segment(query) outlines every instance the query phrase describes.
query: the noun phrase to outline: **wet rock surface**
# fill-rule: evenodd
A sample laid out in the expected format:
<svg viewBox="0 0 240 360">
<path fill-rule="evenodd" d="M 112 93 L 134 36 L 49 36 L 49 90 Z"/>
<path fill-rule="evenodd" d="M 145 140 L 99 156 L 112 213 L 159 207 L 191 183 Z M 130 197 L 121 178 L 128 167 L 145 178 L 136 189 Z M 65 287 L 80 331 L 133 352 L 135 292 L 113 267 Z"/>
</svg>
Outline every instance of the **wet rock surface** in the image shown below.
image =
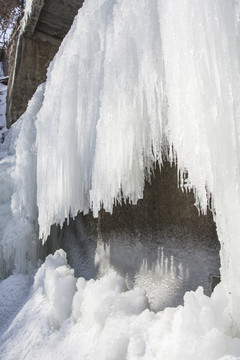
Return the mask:
<svg viewBox="0 0 240 360">
<path fill-rule="evenodd" d="M 53 226 L 51 234 L 45 246 L 45 252 L 53 252 L 56 248 L 61 247 L 67 252 L 69 264 L 74 267 L 76 276 L 82 276 L 88 279 L 100 277 L 112 268 L 124 277 L 129 288 L 139 286 L 145 289 L 149 298 L 150 306 L 153 310 L 160 310 L 168 306 L 176 306 L 183 303 L 183 296 L 187 290 L 196 290 L 198 286 L 203 286 L 206 294 L 210 295 L 212 291 L 212 278 L 219 275 L 220 260 L 219 255 L 220 245 L 217 237 L 215 224 L 210 211 L 205 215 L 199 215 L 198 211 L 194 204 L 194 196 L 192 192 L 183 192 L 177 186 L 177 175 L 176 168 L 165 163 L 161 171 L 157 168 L 150 184 L 146 182 L 143 200 L 138 201 L 137 205 L 125 204 L 115 206 L 112 215 L 105 212 L 104 210 L 100 211 L 98 219 L 94 219 L 91 214 L 85 215 L 79 214 L 75 220 L 70 219 L 69 225 L 64 224 L 63 229 Z"/>
</svg>

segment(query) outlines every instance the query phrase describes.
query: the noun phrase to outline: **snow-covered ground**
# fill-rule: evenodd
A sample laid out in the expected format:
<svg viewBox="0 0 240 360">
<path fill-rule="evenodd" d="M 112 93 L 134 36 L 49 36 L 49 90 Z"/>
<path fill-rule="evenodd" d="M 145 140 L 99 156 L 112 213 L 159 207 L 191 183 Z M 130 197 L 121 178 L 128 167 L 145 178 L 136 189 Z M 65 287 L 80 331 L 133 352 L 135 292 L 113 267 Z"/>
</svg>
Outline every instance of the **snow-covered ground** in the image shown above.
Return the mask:
<svg viewBox="0 0 240 360">
<path fill-rule="evenodd" d="M 9 326 L 2 329 L 0 348 L 2 359 L 110 359 L 192 359 L 238 359 L 240 347 L 240 339 L 232 339 L 226 334 L 225 313 L 227 306 L 227 297 L 222 287 L 218 287 L 211 298 L 204 295 L 201 287 L 194 293 L 186 293 L 184 307 L 168 308 L 161 312 L 155 313 L 149 310 L 148 300 L 143 289 L 138 288 L 128 291 L 122 277 L 111 271 L 100 279 L 86 281 L 82 278 L 76 279 L 66 262 L 65 254 L 61 249 L 53 256 L 49 256 L 36 275 L 30 294 L 23 299 L 24 294 L 28 280 L 27 276 L 15 275 L 3 281 L 0 288 L 3 292 L 1 298 L 5 309 L 4 319 Z M 3 297 L 6 291 L 13 291 L 11 296 Z M 21 291 L 16 299 L 16 294 L 21 286 Z"/>
<path fill-rule="evenodd" d="M 29 104 L 27 111 L 7 133 L 5 142 L 0 145 L 0 152 L 5 155 L 0 161 L 1 191 L 0 202 L 1 229 L 0 252 L 1 277 L 9 276 L 0 283 L 1 324 L 0 329 L 0 358 L 5 359 L 102 359 L 227 360 L 240 359 L 240 269 L 239 265 L 240 253 L 240 192 L 239 171 L 240 167 L 239 94 L 239 55 L 235 1 L 223 0 L 167 0 L 86 0 L 49 69 L 46 84 L 39 87 Z M 221 247 L 221 282 L 210 297 L 204 295 L 202 287 L 185 294 L 183 305 L 158 311 L 150 311 L 151 300 L 141 281 L 132 289 L 128 288 L 124 278 L 111 268 L 107 269 L 108 261 L 107 249 L 97 248 L 105 269 L 101 278 L 87 280 L 75 277 L 63 250 L 59 250 L 53 255 L 49 255 L 41 267 L 37 267 L 37 238 L 39 225 L 41 237 L 46 238 L 53 223 L 63 223 L 68 216 L 93 209 L 95 217 L 102 206 L 111 213 L 115 199 L 128 198 L 134 203 L 142 197 L 144 183 L 156 161 L 162 162 L 162 155 L 168 156 L 170 161 L 177 158 L 180 182 L 187 168 L 189 181 L 187 187 L 194 189 L 197 207 L 204 212 L 211 201 Z M 174 274 L 174 267 L 170 262 L 170 275 Z"/>
</svg>

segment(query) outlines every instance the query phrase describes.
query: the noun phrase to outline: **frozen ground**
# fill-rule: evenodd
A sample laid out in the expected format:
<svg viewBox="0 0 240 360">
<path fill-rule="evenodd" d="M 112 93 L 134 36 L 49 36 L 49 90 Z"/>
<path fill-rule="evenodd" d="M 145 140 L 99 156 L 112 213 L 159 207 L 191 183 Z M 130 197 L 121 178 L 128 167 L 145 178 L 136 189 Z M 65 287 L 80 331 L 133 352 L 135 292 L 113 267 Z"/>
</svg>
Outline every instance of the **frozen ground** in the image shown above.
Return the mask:
<svg viewBox="0 0 240 360">
<path fill-rule="evenodd" d="M 30 275 L 16 274 L 10 276 L 4 280 L 0 282 L 0 330 L 1 336 L 5 329 L 6 330 L 20 310 L 26 301 L 29 290 L 32 283 Z"/>
</svg>

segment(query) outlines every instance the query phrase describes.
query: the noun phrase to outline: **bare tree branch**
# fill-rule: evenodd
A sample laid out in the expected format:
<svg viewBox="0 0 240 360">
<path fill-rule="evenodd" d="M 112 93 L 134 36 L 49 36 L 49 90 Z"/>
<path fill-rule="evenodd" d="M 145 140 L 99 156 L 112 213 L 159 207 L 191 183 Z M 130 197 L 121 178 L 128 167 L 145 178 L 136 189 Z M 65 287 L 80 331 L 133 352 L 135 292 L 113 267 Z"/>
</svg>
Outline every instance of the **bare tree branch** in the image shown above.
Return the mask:
<svg viewBox="0 0 240 360">
<path fill-rule="evenodd" d="M 0 46 L 3 47 L 5 46 L 8 39 L 16 21 L 22 16 L 25 4 L 25 0 L 0 0 Z"/>
</svg>

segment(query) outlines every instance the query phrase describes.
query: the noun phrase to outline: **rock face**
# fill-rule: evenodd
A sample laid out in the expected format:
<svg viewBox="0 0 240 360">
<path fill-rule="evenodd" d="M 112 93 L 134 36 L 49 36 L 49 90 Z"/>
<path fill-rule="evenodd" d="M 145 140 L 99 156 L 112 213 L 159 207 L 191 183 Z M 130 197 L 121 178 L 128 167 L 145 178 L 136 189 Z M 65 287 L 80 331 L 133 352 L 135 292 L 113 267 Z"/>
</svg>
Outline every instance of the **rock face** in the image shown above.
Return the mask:
<svg viewBox="0 0 240 360">
<path fill-rule="evenodd" d="M 69 30 L 75 16 L 82 5 L 84 0 L 33 0 L 31 16 L 28 19 L 24 30 L 22 33 L 22 23 L 16 28 L 10 40 L 8 49 L 9 67 L 9 82 L 7 104 L 7 121 L 8 127 L 20 117 L 26 109 L 28 102 L 34 93 L 39 84 L 45 81 L 46 77 L 46 72 L 50 62 L 56 53 L 60 45 L 62 40 Z"/>
<path fill-rule="evenodd" d="M 56 226 L 52 227 L 51 234 L 45 245 L 45 255 L 61 247 L 67 252 L 68 261 L 75 270 L 76 275 L 88 278 L 96 278 L 112 268 L 124 277 L 129 287 L 138 286 L 145 288 L 150 301 L 150 305 L 153 310 L 160 310 L 167 306 L 176 306 L 182 303 L 185 292 L 189 290 L 196 290 L 199 285 L 203 286 L 206 294 L 210 294 L 213 286 L 211 278 L 219 276 L 220 261 L 219 256 L 220 244 L 217 237 L 215 224 L 210 211 L 205 215 L 199 215 L 198 211 L 194 204 L 194 196 L 192 192 L 182 192 L 177 185 L 177 170 L 166 162 L 161 171 L 157 168 L 150 184 L 146 181 L 143 199 L 138 201 L 137 205 L 125 204 L 115 206 L 112 215 L 100 210 L 98 219 L 94 219 L 91 213 L 84 216 L 80 213 L 75 219 L 71 219 L 69 224 L 65 223 L 62 230 Z"/>
</svg>

